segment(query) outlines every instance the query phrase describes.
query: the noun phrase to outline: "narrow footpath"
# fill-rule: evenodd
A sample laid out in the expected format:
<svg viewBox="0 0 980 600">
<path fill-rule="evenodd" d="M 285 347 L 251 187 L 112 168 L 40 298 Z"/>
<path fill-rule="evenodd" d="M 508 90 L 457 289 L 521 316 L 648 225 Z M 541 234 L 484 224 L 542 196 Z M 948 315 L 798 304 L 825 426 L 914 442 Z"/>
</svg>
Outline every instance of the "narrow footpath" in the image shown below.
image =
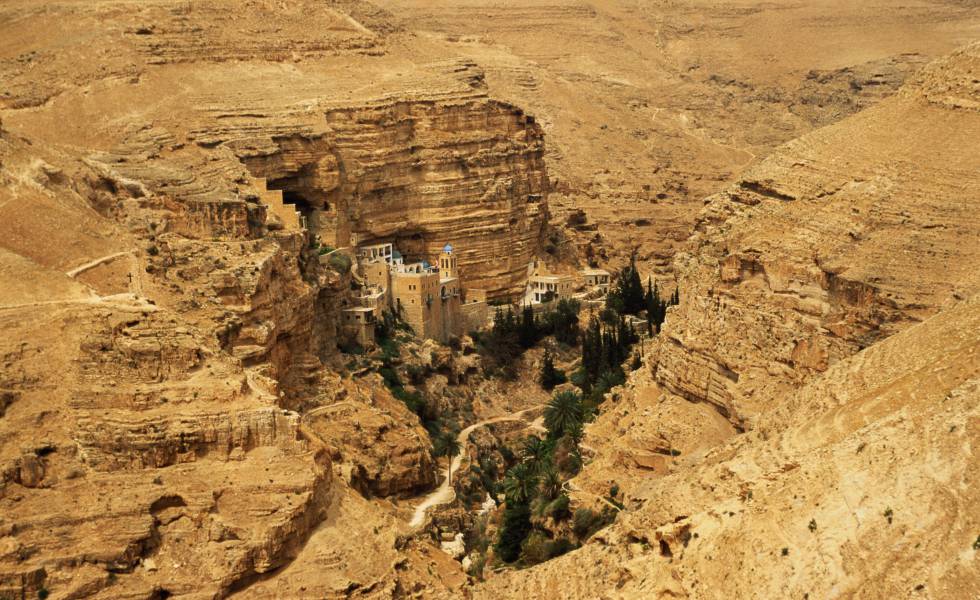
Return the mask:
<svg viewBox="0 0 980 600">
<path fill-rule="evenodd" d="M 526 421 L 524 414 L 542 409 L 541 405 L 530 408 L 506 415 L 495 417 L 470 425 L 462 430 L 457 437 L 460 447 L 460 453 L 452 459 L 451 465 L 446 468 L 443 475 L 444 479 L 442 484 L 425 498 L 416 508 L 413 516 L 409 523 L 411 529 L 418 529 L 425 524 L 427 512 L 432 507 L 452 502 L 455 498 L 455 492 L 449 477 L 450 472 L 457 473 L 466 454 L 465 450 L 468 443 L 470 434 L 477 429 L 490 424 L 509 421 Z"/>
</svg>

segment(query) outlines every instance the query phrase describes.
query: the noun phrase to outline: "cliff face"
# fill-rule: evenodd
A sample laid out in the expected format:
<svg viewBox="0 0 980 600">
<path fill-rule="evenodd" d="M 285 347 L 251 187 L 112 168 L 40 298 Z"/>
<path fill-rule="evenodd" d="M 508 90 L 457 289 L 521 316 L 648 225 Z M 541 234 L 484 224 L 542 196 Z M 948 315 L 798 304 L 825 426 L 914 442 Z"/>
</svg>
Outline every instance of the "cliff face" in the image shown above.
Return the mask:
<svg viewBox="0 0 980 600">
<path fill-rule="evenodd" d="M 388 102 L 360 108 L 330 110 L 326 115 L 344 176 L 337 194 L 339 245 L 347 232 L 361 242 L 394 241 L 403 253 L 434 259 L 447 242 L 455 247 L 464 284 L 486 290 L 491 297 L 516 297 L 523 289 L 528 266 L 539 246 L 547 218 L 548 177 L 544 162 L 544 135 L 535 121 L 514 106 L 478 99 L 444 102 Z"/>
<path fill-rule="evenodd" d="M 389 512 L 358 497 L 351 484 L 367 495 L 399 495 L 423 490 L 435 478 L 428 438 L 411 411 L 389 396 L 379 402 L 352 382 L 343 382 L 326 367 L 336 354 L 334 324 L 350 282 L 320 265 L 302 232 L 271 230 L 252 179 L 231 152 L 186 148 L 158 131 L 138 127 L 110 152 L 73 155 L 5 131 L 0 136 L 0 206 L 5 212 L 0 271 L 0 363 L 0 594 L 31 598 L 43 590 L 71 597 L 151 597 L 200 594 L 218 598 L 252 586 L 271 572 L 292 563 L 304 547 L 323 560 L 327 546 L 340 557 L 368 551 L 379 560 L 349 569 L 347 560 L 317 565 L 318 583 L 324 594 L 342 593 L 348 587 L 421 579 L 438 588 L 443 574 L 455 585 L 458 572 L 443 564 L 442 574 L 405 577 L 387 570 L 394 560 L 438 562 L 423 546 L 395 542 L 403 527 Z M 361 454 L 324 426 L 339 404 L 345 404 L 344 418 L 360 435 Z M 310 537 L 328 520 L 351 537 Z M 381 452 L 398 455 L 399 460 L 382 460 Z"/>
<path fill-rule="evenodd" d="M 514 297 L 523 290 L 527 267 L 539 246 L 547 218 L 548 173 L 545 166 L 543 133 L 534 120 L 515 107 L 488 99 L 476 89 L 435 99 L 411 100 L 381 100 L 357 106 L 324 108 L 325 122 L 315 133 L 242 138 L 242 132 L 212 132 L 207 141 L 227 141 L 253 174 L 266 180 L 269 189 L 284 190 L 286 199 L 306 214 L 311 231 L 325 244 L 340 248 L 391 241 L 411 259 L 426 258 L 432 262 L 448 242 L 457 250 L 462 278 L 469 287 L 484 289 L 493 297 Z"/>
<path fill-rule="evenodd" d="M 897 95 L 860 114 L 784 146 L 752 169 L 731 189 L 708 200 L 688 254 L 677 258 L 682 303 L 669 311 L 666 327 L 647 356 L 649 370 L 638 372 L 588 429 L 585 442 L 593 456 L 573 483 L 573 500 L 592 504 L 616 482 L 627 506 L 615 523 L 577 551 L 534 568 L 488 581 L 475 596 L 552 598 L 893 597 L 968 598 L 979 584 L 976 569 L 979 496 L 967 482 L 976 477 L 980 387 L 977 326 L 980 313 L 979 179 L 978 44 L 927 66 Z"/>
<path fill-rule="evenodd" d="M 980 290 L 978 231 L 980 155 L 971 151 L 980 132 L 976 85 L 967 83 L 976 74 L 977 46 L 972 46 L 929 67 L 899 95 L 852 118 L 789 143 L 771 157 L 752 168 L 731 189 L 710 199 L 698 222 L 689 253 L 677 258 L 682 303 L 671 311 L 656 364 L 656 378 L 667 390 L 692 400 L 710 402 L 736 423 L 764 412 L 781 393 L 848 356 Z"/>
</svg>

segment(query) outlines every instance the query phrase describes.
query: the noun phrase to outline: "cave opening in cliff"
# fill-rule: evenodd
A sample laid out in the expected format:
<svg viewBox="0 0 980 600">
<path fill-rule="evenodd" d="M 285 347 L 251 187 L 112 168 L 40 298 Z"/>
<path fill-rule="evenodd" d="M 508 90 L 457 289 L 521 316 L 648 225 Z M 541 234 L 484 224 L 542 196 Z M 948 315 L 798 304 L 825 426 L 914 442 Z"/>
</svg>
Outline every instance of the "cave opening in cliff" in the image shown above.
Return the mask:
<svg viewBox="0 0 980 600">
<path fill-rule="evenodd" d="M 293 205 L 308 221 L 313 213 L 313 205 L 302 195 L 296 191 L 288 190 L 283 190 L 283 202 L 286 204 Z"/>
</svg>

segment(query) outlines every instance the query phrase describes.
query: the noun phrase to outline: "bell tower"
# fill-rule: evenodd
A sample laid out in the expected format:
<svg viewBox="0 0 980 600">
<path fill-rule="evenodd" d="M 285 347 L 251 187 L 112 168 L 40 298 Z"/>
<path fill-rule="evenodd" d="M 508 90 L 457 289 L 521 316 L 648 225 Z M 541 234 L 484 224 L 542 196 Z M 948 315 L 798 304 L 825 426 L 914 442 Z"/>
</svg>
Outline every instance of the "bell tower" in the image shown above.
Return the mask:
<svg viewBox="0 0 980 600">
<path fill-rule="evenodd" d="M 439 257 L 439 267 L 440 279 L 458 278 L 457 258 L 454 252 L 451 244 L 446 244 Z"/>
</svg>

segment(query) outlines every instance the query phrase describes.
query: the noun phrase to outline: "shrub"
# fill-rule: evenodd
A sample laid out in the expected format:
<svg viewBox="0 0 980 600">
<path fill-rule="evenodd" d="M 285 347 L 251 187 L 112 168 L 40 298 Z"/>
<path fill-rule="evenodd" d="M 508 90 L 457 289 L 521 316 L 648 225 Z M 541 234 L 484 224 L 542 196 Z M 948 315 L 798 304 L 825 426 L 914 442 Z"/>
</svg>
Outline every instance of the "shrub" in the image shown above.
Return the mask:
<svg viewBox="0 0 980 600">
<path fill-rule="evenodd" d="M 817 528 L 817 524 L 815 520 L 816 519 L 811 519 L 811 520 L 808 525 L 808 529 L 812 532 L 815 532 Z"/>
<path fill-rule="evenodd" d="M 577 345 L 579 336 L 578 315 L 580 308 L 580 303 L 573 299 L 560 299 L 554 310 L 548 312 L 544 317 L 547 327 L 558 342 L 571 346 Z"/>
<path fill-rule="evenodd" d="M 567 381 L 565 373 L 554 366 L 554 357 L 550 350 L 546 350 L 543 357 L 541 372 L 539 378 L 539 382 L 544 390 L 550 391 L 555 387 Z"/>
<path fill-rule="evenodd" d="M 587 222 L 587 216 L 584 210 L 580 209 L 576 209 L 567 215 L 566 223 L 568 227 L 574 227 L 578 226 L 583 225 Z"/>
<path fill-rule="evenodd" d="M 342 353 L 352 355 L 361 355 L 365 354 L 365 350 L 360 344 L 355 341 L 345 341 L 338 343 L 338 348 Z"/>
<path fill-rule="evenodd" d="M 396 359 L 400 357 L 400 342 L 393 338 L 384 338 L 379 344 L 382 354 L 382 362 L 385 366 L 389 366 Z"/>
<path fill-rule="evenodd" d="M 580 368 L 574 371 L 569 378 L 570 382 L 577 387 L 584 390 L 588 385 L 588 375 L 584 369 L 580 367 Z"/>
<path fill-rule="evenodd" d="M 489 548 L 490 541 L 486 534 L 488 522 L 488 515 L 479 515 L 474 520 L 473 527 L 466 533 L 464 538 L 465 546 L 468 552 L 476 552 L 482 554 Z"/>
<path fill-rule="evenodd" d="M 408 391 L 399 386 L 392 389 L 392 393 L 395 397 L 403 402 L 412 412 L 423 418 L 426 407 L 426 401 L 418 391 Z"/>
<path fill-rule="evenodd" d="M 413 385 L 419 385 L 423 383 L 427 374 L 427 370 L 423 366 L 411 364 L 407 368 L 407 372 L 409 380 Z"/>
<path fill-rule="evenodd" d="M 396 388 L 401 387 L 401 382 L 397 373 L 393 367 L 389 366 L 383 366 L 379 369 L 379 373 L 382 377 L 386 386 L 393 391 Z"/>
<path fill-rule="evenodd" d="M 352 265 L 352 261 L 350 257 L 341 253 L 334 253 L 329 257 L 328 262 L 329 266 L 337 272 L 341 274 L 345 274 L 349 273 Z"/>
<path fill-rule="evenodd" d="M 549 503 L 545 510 L 545 514 L 553 519 L 557 522 L 561 522 L 566 520 L 571 517 L 570 504 L 570 499 L 566 494 L 562 493 L 556 499 Z"/>
<path fill-rule="evenodd" d="M 583 541 L 592 535 L 611 521 L 605 514 L 596 512 L 587 508 L 580 508 L 575 511 L 572 526 L 573 531 L 578 538 Z"/>
<path fill-rule="evenodd" d="M 533 532 L 527 537 L 522 545 L 521 557 L 527 564 L 537 564 L 545 561 L 550 558 L 551 542 L 542 532 Z"/>
<path fill-rule="evenodd" d="M 487 558 L 484 553 L 480 553 L 475 560 L 473 560 L 467 574 L 482 581 L 483 579 L 483 573 Z"/>
<path fill-rule="evenodd" d="M 554 558 L 562 555 L 576 548 L 575 545 L 568 539 L 564 537 L 560 537 L 553 541 L 549 545 L 549 558 Z"/>
</svg>

